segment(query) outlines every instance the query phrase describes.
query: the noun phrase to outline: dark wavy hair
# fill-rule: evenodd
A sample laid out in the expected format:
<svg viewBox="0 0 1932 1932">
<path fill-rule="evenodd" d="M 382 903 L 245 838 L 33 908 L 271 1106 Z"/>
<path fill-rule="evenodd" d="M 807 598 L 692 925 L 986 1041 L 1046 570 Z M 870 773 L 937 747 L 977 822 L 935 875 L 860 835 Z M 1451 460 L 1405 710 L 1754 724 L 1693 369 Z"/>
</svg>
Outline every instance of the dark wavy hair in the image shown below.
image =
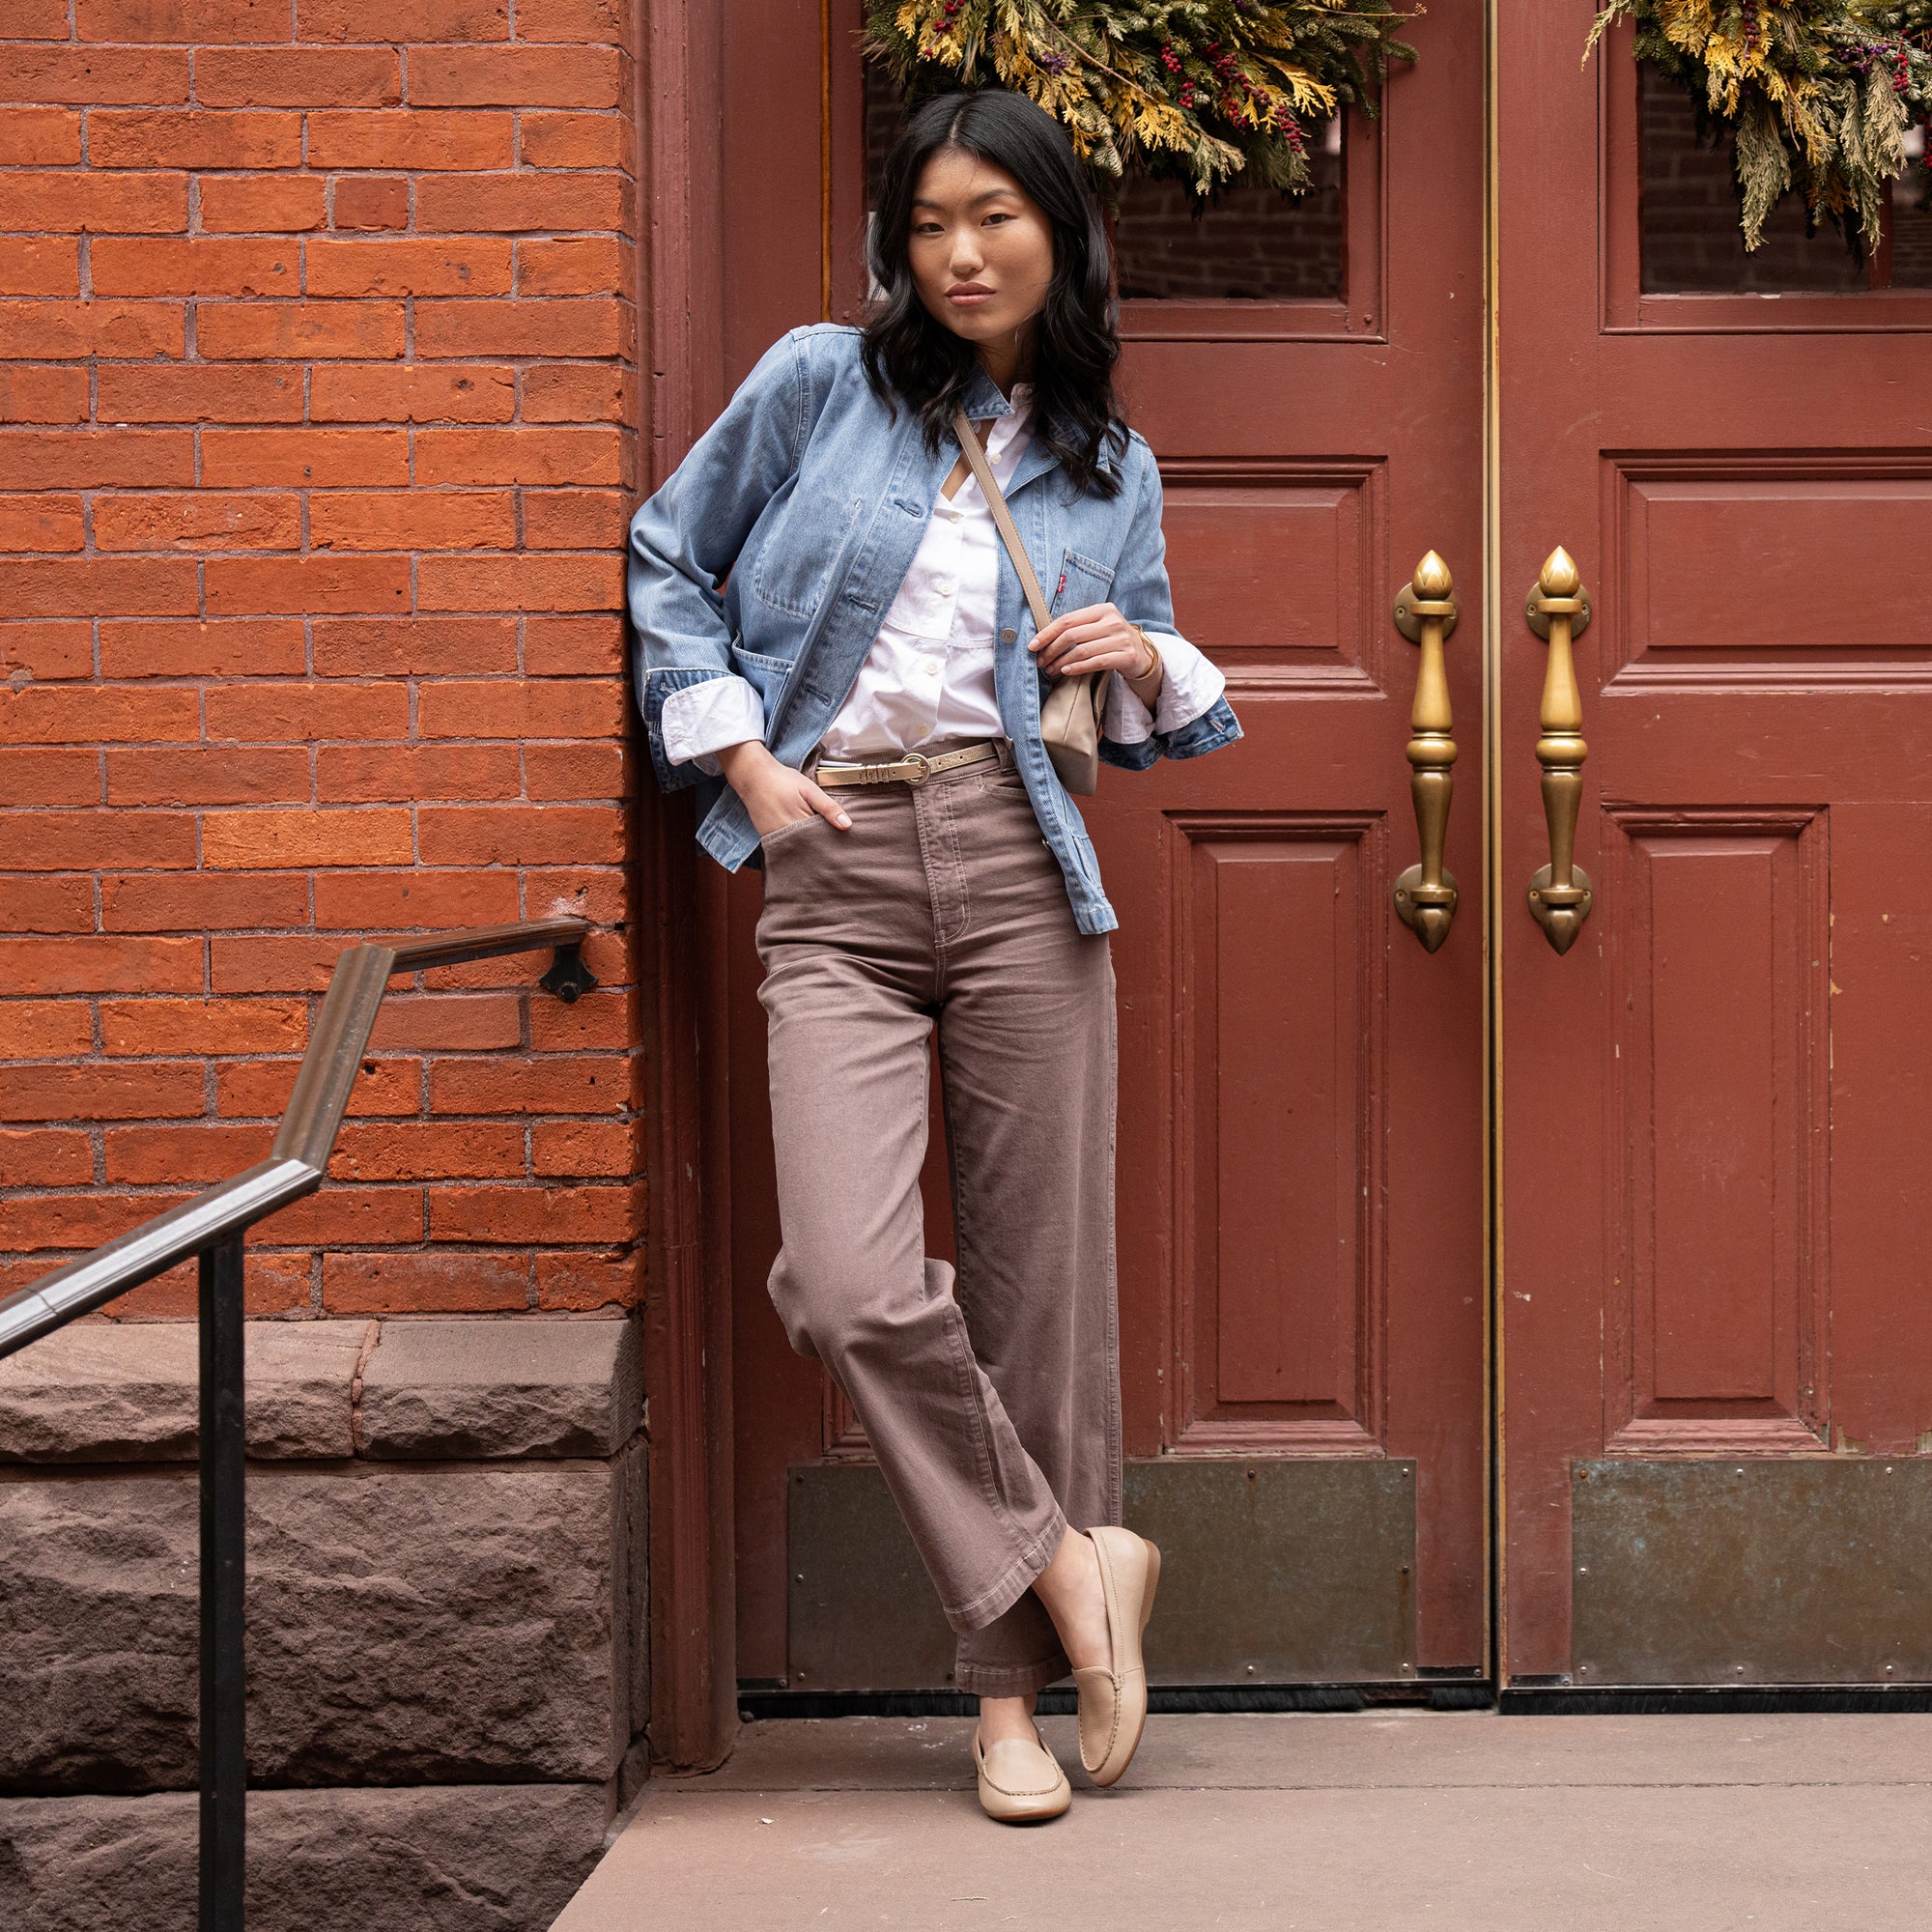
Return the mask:
<svg viewBox="0 0 1932 1932">
<path fill-rule="evenodd" d="M 1111 381 L 1120 349 L 1110 296 L 1108 249 L 1099 208 L 1066 138 L 1049 114 L 1020 94 L 990 89 L 944 94 L 916 106 L 885 163 L 870 246 L 871 271 L 882 292 L 866 327 L 862 357 L 868 383 L 889 406 L 903 398 L 922 422 L 928 449 L 936 451 L 980 367 L 976 347 L 932 317 L 919 298 L 909 259 L 912 203 L 926 161 L 945 148 L 961 148 L 1012 176 L 1052 223 L 1054 270 L 1043 309 L 1037 319 L 1033 381 L 1034 435 L 1054 454 L 1076 488 L 1111 497 L 1121 489 L 1119 475 L 1099 466 L 1103 448 L 1126 449 L 1125 420 Z"/>
</svg>

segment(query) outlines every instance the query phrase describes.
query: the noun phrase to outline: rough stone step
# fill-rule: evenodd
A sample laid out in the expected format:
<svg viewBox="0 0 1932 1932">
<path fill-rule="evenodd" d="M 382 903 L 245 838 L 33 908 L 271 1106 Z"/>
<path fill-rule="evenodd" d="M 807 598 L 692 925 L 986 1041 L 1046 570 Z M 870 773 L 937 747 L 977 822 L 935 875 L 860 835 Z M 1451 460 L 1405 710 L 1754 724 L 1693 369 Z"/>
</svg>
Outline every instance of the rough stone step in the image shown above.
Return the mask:
<svg viewBox="0 0 1932 1932">
<path fill-rule="evenodd" d="M 248 1798 L 248 1932 L 527 1932 L 547 1924 L 594 1864 L 606 1832 L 607 1801 L 601 1785 L 502 1784 L 392 1790 L 257 1791 Z M 14 1932 L 177 1932 L 195 1923 L 197 1800 L 188 1795 L 0 1800 L 0 1923 Z"/>
<path fill-rule="evenodd" d="M 635 1435 L 642 1416 L 641 1352 L 634 1321 L 421 1319 L 252 1322 L 245 1330 L 247 1439 L 251 1457 L 276 1460 L 609 1457 Z M 0 1362 L 0 1463 L 185 1462 L 195 1456 L 199 1339 L 193 1322 L 129 1323 L 91 1321 L 75 1323 Z"/>
<path fill-rule="evenodd" d="M 304 1783 L 561 1779 L 596 1781 L 611 1776 L 641 1721 L 646 1700 L 642 1443 L 613 1461 L 546 1461 L 481 1465 L 276 1464 L 255 1470 L 248 1484 L 247 1632 L 249 1763 L 256 1779 Z M 190 1788 L 196 1779 L 198 1491 L 192 1472 L 156 1469 L 140 1473 L 0 1471 L 0 1548 L 8 1552 L 0 1604 L 0 1792 Z"/>
</svg>

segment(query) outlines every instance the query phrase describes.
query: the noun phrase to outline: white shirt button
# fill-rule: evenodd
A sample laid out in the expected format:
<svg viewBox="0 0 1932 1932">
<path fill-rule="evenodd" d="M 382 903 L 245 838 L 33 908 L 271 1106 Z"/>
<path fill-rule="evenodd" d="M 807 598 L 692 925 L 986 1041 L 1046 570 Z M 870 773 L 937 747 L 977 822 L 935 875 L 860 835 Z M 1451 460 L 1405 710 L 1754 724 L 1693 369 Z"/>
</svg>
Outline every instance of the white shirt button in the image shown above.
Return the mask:
<svg viewBox="0 0 1932 1932">
<path fill-rule="evenodd" d="M 927 675 L 937 675 L 940 669 L 940 666 L 937 660 L 929 658 L 923 661 L 922 668 Z"/>
<path fill-rule="evenodd" d="M 940 579 L 935 583 L 934 588 L 940 595 L 951 595 L 953 590 L 953 582 L 950 579 Z"/>
</svg>

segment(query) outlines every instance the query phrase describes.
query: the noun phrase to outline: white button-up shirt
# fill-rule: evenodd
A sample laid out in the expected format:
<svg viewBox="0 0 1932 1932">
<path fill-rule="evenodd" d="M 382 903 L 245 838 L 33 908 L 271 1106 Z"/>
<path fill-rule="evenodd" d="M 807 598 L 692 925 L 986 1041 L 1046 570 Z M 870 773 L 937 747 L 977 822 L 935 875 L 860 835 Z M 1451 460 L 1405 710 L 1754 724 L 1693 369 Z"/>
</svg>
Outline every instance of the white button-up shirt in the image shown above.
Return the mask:
<svg viewBox="0 0 1932 1932">
<path fill-rule="evenodd" d="M 835 759 L 886 760 L 919 748 L 1006 735 L 995 695 L 994 653 L 1000 536 L 988 504 L 970 471 L 952 497 L 939 497 L 919 550 L 850 692 L 819 744 L 822 755 Z M 1119 672 L 1110 673 L 1101 729 L 1118 744 L 1144 741 L 1155 729 L 1172 732 L 1207 712 L 1223 693 L 1225 681 L 1216 668 L 1183 638 L 1151 631 L 1165 668 L 1154 710 L 1150 711 Z M 742 678 L 725 675 L 684 688 L 666 698 L 661 719 L 666 756 L 674 763 L 694 758 L 701 771 L 718 776 L 717 750 L 764 735 L 764 711 L 757 690 Z M 1015 384 L 1010 413 L 994 419 L 985 442 L 988 465 L 1004 492 L 1030 440 L 1031 384 Z"/>
</svg>

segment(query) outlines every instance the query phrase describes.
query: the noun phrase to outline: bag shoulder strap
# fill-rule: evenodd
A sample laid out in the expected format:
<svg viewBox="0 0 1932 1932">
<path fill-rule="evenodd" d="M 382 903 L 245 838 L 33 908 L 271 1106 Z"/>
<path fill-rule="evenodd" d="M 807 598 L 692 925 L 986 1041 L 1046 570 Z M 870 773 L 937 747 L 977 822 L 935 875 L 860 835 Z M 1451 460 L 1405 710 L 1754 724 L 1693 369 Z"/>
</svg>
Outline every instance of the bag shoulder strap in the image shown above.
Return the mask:
<svg viewBox="0 0 1932 1932">
<path fill-rule="evenodd" d="M 1017 574 L 1038 631 L 1044 630 L 1049 621 L 1048 609 L 1031 562 L 979 439 L 964 409 L 955 412 L 953 425 L 967 461 L 992 514 L 994 521 Z"/>
</svg>

